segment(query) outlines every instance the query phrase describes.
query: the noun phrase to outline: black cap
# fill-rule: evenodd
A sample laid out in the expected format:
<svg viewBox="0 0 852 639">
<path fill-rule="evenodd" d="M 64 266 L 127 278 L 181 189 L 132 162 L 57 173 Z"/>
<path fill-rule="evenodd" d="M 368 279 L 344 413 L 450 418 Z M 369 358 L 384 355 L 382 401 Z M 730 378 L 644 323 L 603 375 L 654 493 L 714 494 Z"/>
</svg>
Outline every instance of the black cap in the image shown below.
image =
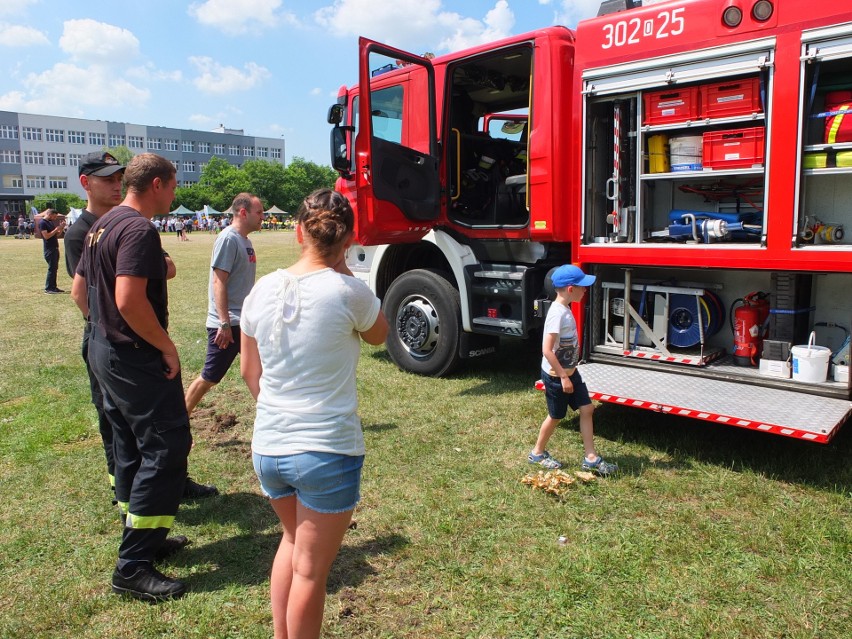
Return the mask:
<svg viewBox="0 0 852 639">
<path fill-rule="evenodd" d="M 126 167 L 120 164 L 110 153 L 99 151 L 89 153 L 81 157 L 79 165 L 79 175 L 92 175 L 100 177 L 105 177 L 110 176 L 119 171 L 124 171 Z"/>
</svg>

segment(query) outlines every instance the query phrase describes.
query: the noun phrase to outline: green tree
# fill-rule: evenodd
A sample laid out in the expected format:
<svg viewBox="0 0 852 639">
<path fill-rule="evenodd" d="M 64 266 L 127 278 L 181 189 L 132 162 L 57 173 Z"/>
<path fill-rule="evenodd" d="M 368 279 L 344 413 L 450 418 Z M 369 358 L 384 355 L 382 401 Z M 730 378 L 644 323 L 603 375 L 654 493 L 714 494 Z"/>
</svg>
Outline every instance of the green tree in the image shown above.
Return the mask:
<svg viewBox="0 0 852 639">
<path fill-rule="evenodd" d="M 203 170 L 197 185 L 210 199 L 205 203 L 222 212 L 230 206 L 234 198 L 238 193 L 252 190 L 249 178 L 245 171 L 229 163 L 222 158 L 212 157 Z"/>
<path fill-rule="evenodd" d="M 61 214 L 67 214 L 71 208 L 84 208 L 86 204 L 86 200 L 75 194 L 63 192 L 55 192 L 41 194 L 34 197 L 32 204 L 38 211 L 42 211 L 48 208 L 52 208 Z"/>
<path fill-rule="evenodd" d="M 284 166 L 278 163 L 260 159 L 246 161 L 242 167 L 250 183 L 249 191 L 257 195 L 264 204 L 266 209 L 283 201 L 287 176 L 287 172 Z"/>
<path fill-rule="evenodd" d="M 286 168 L 284 192 L 282 201 L 276 204 L 291 214 L 295 213 L 305 197 L 313 191 L 319 188 L 333 188 L 338 173 L 326 165 L 325 167 L 296 156 Z"/>
<path fill-rule="evenodd" d="M 104 150 L 112 155 L 119 161 L 119 163 L 126 166 L 133 157 L 134 157 L 135 153 L 125 145 L 120 145 L 115 147 L 104 147 Z"/>
</svg>

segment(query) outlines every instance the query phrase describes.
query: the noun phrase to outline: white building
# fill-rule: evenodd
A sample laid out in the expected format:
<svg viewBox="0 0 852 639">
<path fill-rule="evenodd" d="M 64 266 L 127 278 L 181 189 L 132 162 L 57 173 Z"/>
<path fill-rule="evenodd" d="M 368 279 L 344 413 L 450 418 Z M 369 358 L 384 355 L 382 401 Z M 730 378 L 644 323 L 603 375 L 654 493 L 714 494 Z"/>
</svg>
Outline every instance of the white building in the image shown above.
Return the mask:
<svg viewBox="0 0 852 639">
<path fill-rule="evenodd" d="M 197 182 L 204 167 L 211 157 L 216 156 L 238 167 L 247 160 L 255 158 L 285 164 L 284 139 L 247 136 L 239 129 L 227 129 L 222 125 L 214 131 L 202 131 L 73 118 L 0 111 L 0 214 L 26 212 L 24 202 L 42 193 L 64 192 L 73 193 L 85 198 L 85 193 L 79 184 L 78 167 L 80 157 L 88 152 L 125 145 L 134 153 L 153 152 L 170 159 L 176 167 L 178 184 L 184 186 Z"/>
</svg>

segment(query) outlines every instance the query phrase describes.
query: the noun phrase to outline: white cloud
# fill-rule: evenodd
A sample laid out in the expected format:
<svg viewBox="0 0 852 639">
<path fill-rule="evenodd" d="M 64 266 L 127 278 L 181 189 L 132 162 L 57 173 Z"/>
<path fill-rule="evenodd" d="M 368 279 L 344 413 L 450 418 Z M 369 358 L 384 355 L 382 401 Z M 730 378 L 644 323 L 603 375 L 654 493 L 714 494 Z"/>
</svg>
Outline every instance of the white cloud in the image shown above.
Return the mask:
<svg viewBox="0 0 852 639">
<path fill-rule="evenodd" d="M 12 91 L 0 97 L 0 105 L 3 109 L 47 114 L 58 113 L 72 117 L 82 115 L 86 109 L 108 105 L 112 108 L 128 105 L 138 106 L 147 102 L 151 94 L 147 89 L 137 87 L 110 69 L 98 66 L 82 67 L 68 63 L 59 63 L 39 74 L 31 73 L 22 82 L 25 91 Z"/>
<path fill-rule="evenodd" d="M 555 15 L 555 23 L 567 26 L 571 28 L 575 28 L 579 20 L 596 16 L 601 4 L 601 0 L 561 0 L 560 8 Z"/>
<path fill-rule="evenodd" d="M 296 18 L 292 14 L 279 11 L 283 0 L 206 0 L 191 4 L 188 9 L 188 14 L 204 25 L 219 30 L 228 35 L 238 35 L 250 33 L 252 29 L 267 29 L 272 28 L 283 22 L 295 22 Z"/>
<path fill-rule="evenodd" d="M 232 66 L 224 66 L 207 56 L 194 56 L 189 58 L 189 62 L 198 70 L 199 74 L 192 82 L 201 92 L 218 95 L 243 91 L 254 88 L 272 76 L 268 69 L 253 62 L 245 63 L 244 71 Z"/>
<path fill-rule="evenodd" d="M 512 34 L 515 18 L 506 0 L 498 0 L 493 8 L 488 12 L 483 20 L 465 19 L 459 20 L 455 13 L 452 20 L 445 14 L 440 21 L 449 29 L 452 29 L 451 34 L 440 42 L 439 49 L 450 51 L 456 51 L 506 37 Z"/>
<path fill-rule="evenodd" d="M 20 25 L 14 25 L 0 24 L 0 45 L 10 47 L 40 46 L 49 45 L 50 43 L 46 35 L 42 32 L 34 28 Z"/>
<path fill-rule="evenodd" d="M 311 89 L 309 93 L 312 96 L 318 96 L 323 94 L 323 90 L 318 87 L 314 87 L 316 88 Z"/>
<path fill-rule="evenodd" d="M 316 22 L 338 36 L 348 36 L 361 35 L 415 52 L 430 50 L 436 53 L 441 53 L 504 37 L 510 34 L 515 21 L 507 0 L 498 0 L 484 18 L 466 17 L 454 12 L 442 11 L 442 0 L 337 0 L 333 5 L 319 10 L 314 15 Z"/>
<path fill-rule="evenodd" d="M 40 0 L 0 0 L 0 15 L 17 15 L 24 14 L 29 5 L 37 3 Z"/>
<path fill-rule="evenodd" d="M 183 81 L 183 73 L 179 70 L 174 70 L 170 71 L 157 69 L 153 64 L 149 62 L 142 66 L 128 68 L 125 72 L 125 76 L 142 81 L 159 81 L 176 83 Z"/>
<path fill-rule="evenodd" d="M 108 24 L 89 19 L 69 20 L 64 23 L 64 31 L 59 41 L 60 47 L 74 59 L 85 62 L 109 65 L 123 64 L 135 58 L 139 52 L 139 40 L 128 30 Z"/>
</svg>

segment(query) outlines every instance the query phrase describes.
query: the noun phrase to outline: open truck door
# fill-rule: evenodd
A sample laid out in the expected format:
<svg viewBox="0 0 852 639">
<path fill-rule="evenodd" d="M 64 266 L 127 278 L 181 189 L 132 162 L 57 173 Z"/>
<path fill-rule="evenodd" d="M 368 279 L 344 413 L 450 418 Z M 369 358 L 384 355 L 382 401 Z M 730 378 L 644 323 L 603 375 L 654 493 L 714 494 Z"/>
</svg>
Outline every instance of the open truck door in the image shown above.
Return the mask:
<svg viewBox="0 0 852 639">
<path fill-rule="evenodd" d="M 430 60 L 365 39 L 359 38 L 359 95 L 357 111 L 358 125 L 355 142 L 355 177 L 357 196 L 356 226 L 358 242 L 365 245 L 417 241 L 430 231 L 440 212 L 440 191 L 435 94 L 435 74 Z"/>
</svg>

